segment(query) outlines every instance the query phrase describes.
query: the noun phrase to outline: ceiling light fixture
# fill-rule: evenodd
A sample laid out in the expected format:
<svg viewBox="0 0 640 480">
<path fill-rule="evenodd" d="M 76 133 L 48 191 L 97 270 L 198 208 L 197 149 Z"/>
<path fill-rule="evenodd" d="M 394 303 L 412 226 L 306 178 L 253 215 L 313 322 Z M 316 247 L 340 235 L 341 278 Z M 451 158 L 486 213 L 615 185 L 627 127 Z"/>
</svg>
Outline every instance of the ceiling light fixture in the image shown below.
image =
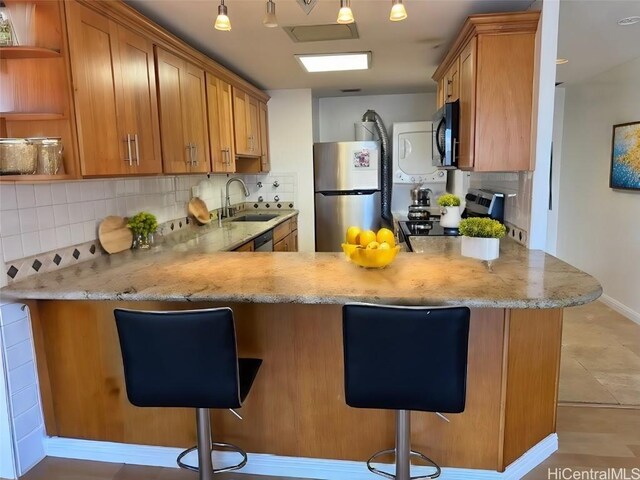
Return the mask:
<svg viewBox="0 0 640 480">
<path fill-rule="evenodd" d="M 562 58 L 557 58 L 556 61 L 556 65 L 561 65 L 566 64 L 570 61 L 568 59 Z"/>
<path fill-rule="evenodd" d="M 226 5 L 224 4 L 224 0 L 220 0 L 222 1 L 218 7 L 218 15 L 215 22 L 214 27 L 216 30 L 225 31 L 231 31 L 231 26 L 230 19 L 229 19 Z"/>
<path fill-rule="evenodd" d="M 358 52 L 354 53 L 322 54 L 317 55 L 313 54 L 295 55 L 298 60 L 308 72 L 312 73 L 323 72 L 361 70 L 366 70 L 370 68 L 371 58 L 371 52 Z"/>
<path fill-rule="evenodd" d="M 627 26 L 635 24 L 640 23 L 640 16 L 629 16 L 631 17 L 627 17 L 620 19 L 617 23 L 618 25 L 623 26 Z"/>
<path fill-rule="evenodd" d="M 407 13 L 404 5 L 402 0 L 392 0 L 392 7 L 389 19 L 394 22 L 401 21 L 407 18 Z"/>
<path fill-rule="evenodd" d="M 338 14 L 337 23 L 342 24 L 349 24 L 354 22 L 354 19 L 352 11 L 350 7 L 350 0 L 340 0 L 340 5 L 341 7 Z"/>
<path fill-rule="evenodd" d="M 266 7 L 266 12 L 262 22 L 265 27 L 274 28 L 278 26 L 276 15 L 276 8 L 275 3 L 271 0 L 267 0 Z"/>
</svg>

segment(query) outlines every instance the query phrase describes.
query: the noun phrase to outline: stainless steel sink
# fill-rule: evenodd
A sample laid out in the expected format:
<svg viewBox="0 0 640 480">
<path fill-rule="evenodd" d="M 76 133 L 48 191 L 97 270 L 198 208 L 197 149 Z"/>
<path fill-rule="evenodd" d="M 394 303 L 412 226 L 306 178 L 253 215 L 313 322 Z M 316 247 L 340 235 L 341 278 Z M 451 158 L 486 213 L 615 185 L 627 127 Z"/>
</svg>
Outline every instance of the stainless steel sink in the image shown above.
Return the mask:
<svg viewBox="0 0 640 480">
<path fill-rule="evenodd" d="M 248 214 L 243 216 L 235 218 L 230 221 L 235 222 L 265 222 L 273 219 L 277 217 L 277 214 Z"/>
</svg>

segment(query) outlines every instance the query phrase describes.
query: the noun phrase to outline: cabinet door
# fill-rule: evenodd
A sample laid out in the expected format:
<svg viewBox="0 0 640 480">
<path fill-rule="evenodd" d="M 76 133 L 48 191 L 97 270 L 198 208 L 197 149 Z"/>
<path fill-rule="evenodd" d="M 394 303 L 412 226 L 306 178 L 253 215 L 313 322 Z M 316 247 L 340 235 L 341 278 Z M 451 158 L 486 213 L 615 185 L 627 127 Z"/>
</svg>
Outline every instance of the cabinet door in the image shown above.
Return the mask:
<svg viewBox="0 0 640 480">
<path fill-rule="evenodd" d="M 235 171 L 235 151 L 233 139 L 233 99 L 231 85 L 221 80 L 209 73 L 206 73 L 206 80 L 209 127 L 209 137 L 211 152 L 212 171 L 219 173 L 227 173 Z"/>
<path fill-rule="evenodd" d="M 186 145 L 190 146 L 189 157 L 189 171 L 207 173 L 211 171 L 210 161 L 206 104 L 206 98 L 205 75 L 204 71 L 186 61 L 185 66 L 181 74 L 181 87 L 183 99 L 182 105 L 183 109 L 182 118 L 183 119 Z"/>
<path fill-rule="evenodd" d="M 290 234 L 291 241 L 290 242 L 290 251 L 294 252 L 298 252 L 298 232 L 299 231 L 295 230 Z"/>
<path fill-rule="evenodd" d="M 247 243 L 246 243 L 235 249 L 234 251 L 239 252 L 253 252 L 254 250 L 254 242 L 252 241 Z"/>
<path fill-rule="evenodd" d="M 269 136 L 268 121 L 268 108 L 266 104 L 260 101 L 259 106 L 259 133 L 260 143 L 261 165 L 261 172 L 269 172 L 270 170 Z"/>
<path fill-rule="evenodd" d="M 247 99 L 246 103 L 247 107 L 247 123 L 249 147 L 249 151 L 252 156 L 260 156 L 261 143 L 259 135 L 260 133 L 260 127 L 259 122 L 260 112 L 259 101 L 251 96 L 247 95 Z"/>
<path fill-rule="evenodd" d="M 248 98 L 244 91 L 234 88 L 233 93 L 234 109 L 233 107 L 236 155 L 250 155 L 251 153 L 249 148 L 250 144 L 249 139 L 249 121 L 247 115 L 248 110 L 247 103 Z"/>
<path fill-rule="evenodd" d="M 97 13 L 74 2 L 69 2 L 67 11 L 69 16 L 70 42 L 70 54 L 73 74 L 74 96 L 82 174 L 87 176 L 102 175 L 117 175 L 130 173 L 132 160 L 129 155 L 131 144 L 119 128 L 119 113 L 116 106 L 122 102 L 118 99 L 121 76 L 118 49 L 118 35 L 116 25 Z"/>
<path fill-rule="evenodd" d="M 140 174 L 162 173 L 162 164 L 160 146 L 159 122 L 157 104 L 155 68 L 152 42 L 122 27 L 118 27 L 120 63 L 122 78 L 122 89 L 121 104 L 118 110 L 124 113 L 121 118 L 124 131 L 133 137 L 134 172 Z"/>
<path fill-rule="evenodd" d="M 273 249 L 274 252 L 284 252 L 288 251 L 287 247 L 286 238 L 285 238 L 280 241 L 274 244 Z"/>
<path fill-rule="evenodd" d="M 445 75 L 446 81 L 445 87 L 446 95 L 445 102 L 453 102 L 459 99 L 459 59 L 456 60 L 449 69 Z"/>
<path fill-rule="evenodd" d="M 475 139 L 476 95 L 476 60 L 477 56 L 476 52 L 477 38 L 473 37 L 469 42 L 462 52 L 460 58 L 460 83 L 459 87 L 460 91 L 460 105 L 458 159 L 458 167 L 462 169 L 471 169 L 474 165 Z"/>
<path fill-rule="evenodd" d="M 445 84 L 445 78 L 443 77 L 438 81 L 437 90 L 437 98 L 436 96 L 437 109 L 439 109 L 443 107 L 445 102 L 445 90 L 444 86 Z"/>
<path fill-rule="evenodd" d="M 189 157 L 190 151 L 187 147 L 186 134 L 182 116 L 184 111 L 181 85 L 182 77 L 181 73 L 185 67 L 185 61 L 157 47 L 156 52 L 158 83 L 158 92 L 160 115 L 160 126 L 163 164 L 165 173 L 189 173 Z"/>
</svg>

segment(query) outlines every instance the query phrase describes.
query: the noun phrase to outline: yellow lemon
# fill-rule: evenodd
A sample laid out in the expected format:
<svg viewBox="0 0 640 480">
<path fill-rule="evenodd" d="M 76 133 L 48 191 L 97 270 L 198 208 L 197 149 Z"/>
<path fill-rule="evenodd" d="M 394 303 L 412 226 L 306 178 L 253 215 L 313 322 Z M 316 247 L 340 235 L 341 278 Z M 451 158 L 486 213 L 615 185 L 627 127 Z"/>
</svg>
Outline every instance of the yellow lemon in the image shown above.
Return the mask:
<svg viewBox="0 0 640 480">
<path fill-rule="evenodd" d="M 376 241 L 376 235 L 373 231 L 369 230 L 367 230 L 359 233 L 359 244 L 363 247 L 367 247 L 368 244 L 372 242 Z"/>
<path fill-rule="evenodd" d="M 372 241 L 367 245 L 366 249 L 371 250 L 375 250 L 379 248 L 380 244 L 376 241 Z"/>
<path fill-rule="evenodd" d="M 377 239 L 376 237 L 377 242 L 381 243 L 385 242 L 389 244 L 390 248 L 391 247 L 395 246 L 395 239 L 394 235 L 392 231 L 386 228 L 381 228 L 377 233 Z"/>
<path fill-rule="evenodd" d="M 386 242 L 382 242 L 381 244 L 380 242 L 378 249 L 383 250 L 389 250 L 391 249 L 391 245 L 390 244 Z"/>
<path fill-rule="evenodd" d="M 358 236 L 362 230 L 358 227 L 354 226 L 350 226 L 347 231 L 346 236 L 346 243 L 351 244 L 357 244 L 358 242 Z"/>
</svg>

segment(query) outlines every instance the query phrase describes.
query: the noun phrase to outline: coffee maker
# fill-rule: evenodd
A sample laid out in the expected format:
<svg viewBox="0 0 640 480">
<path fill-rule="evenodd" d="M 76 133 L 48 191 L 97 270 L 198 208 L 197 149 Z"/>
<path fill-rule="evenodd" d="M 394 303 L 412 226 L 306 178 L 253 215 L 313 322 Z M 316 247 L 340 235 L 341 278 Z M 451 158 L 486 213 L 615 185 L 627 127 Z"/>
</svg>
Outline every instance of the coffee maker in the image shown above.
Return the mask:
<svg viewBox="0 0 640 480">
<path fill-rule="evenodd" d="M 430 215 L 429 208 L 431 204 L 431 198 L 432 190 L 423 185 L 418 185 L 411 190 L 412 203 L 408 208 L 408 219 L 413 221 L 420 220 L 425 221 L 429 219 Z"/>
</svg>

